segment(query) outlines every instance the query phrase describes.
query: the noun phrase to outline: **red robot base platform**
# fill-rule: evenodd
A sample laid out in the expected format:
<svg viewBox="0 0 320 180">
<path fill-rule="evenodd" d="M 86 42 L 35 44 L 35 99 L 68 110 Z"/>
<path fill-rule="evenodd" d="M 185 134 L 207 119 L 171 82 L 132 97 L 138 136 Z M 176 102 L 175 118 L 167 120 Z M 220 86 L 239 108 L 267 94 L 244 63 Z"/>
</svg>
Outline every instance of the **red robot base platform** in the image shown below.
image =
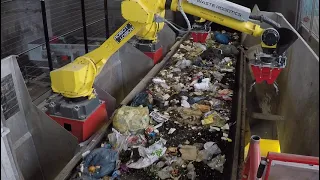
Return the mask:
<svg viewBox="0 0 320 180">
<path fill-rule="evenodd" d="M 161 60 L 163 52 L 163 48 L 162 47 L 157 50 L 152 52 L 144 52 L 144 54 L 151 58 L 153 60 L 154 64 L 156 64 Z"/>
<path fill-rule="evenodd" d="M 75 136 L 78 138 L 78 142 L 82 142 L 86 140 L 98 130 L 107 120 L 106 104 L 105 103 L 101 103 L 91 115 L 89 115 L 86 119 L 82 120 L 78 120 L 61 117 L 59 116 L 49 115 L 52 119 L 58 123 L 63 127 L 70 132 Z"/>
</svg>

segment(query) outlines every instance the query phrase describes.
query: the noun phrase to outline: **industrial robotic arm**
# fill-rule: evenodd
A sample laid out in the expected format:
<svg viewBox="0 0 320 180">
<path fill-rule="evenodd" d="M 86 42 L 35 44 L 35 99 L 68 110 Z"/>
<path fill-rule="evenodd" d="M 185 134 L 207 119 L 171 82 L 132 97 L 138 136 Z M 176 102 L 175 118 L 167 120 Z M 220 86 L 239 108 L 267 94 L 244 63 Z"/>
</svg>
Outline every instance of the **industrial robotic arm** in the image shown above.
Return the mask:
<svg viewBox="0 0 320 180">
<path fill-rule="evenodd" d="M 238 5 L 227 1 L 211 0 L 123 0 L 121 7 L 122 16 L 127 20 L 115 33 L 98 48 L 78 58 L 71 63 L 59 69 L 54 70 L 50 74 L 53 92 L 60 94 L 66 98 L 76 99 L 77 98 L 85 98 L 90 99 L 94 97 L 93 84 L 96 77 L 111 55 L 115 53 L 119 48 L 135 35 L 138 39 L 152 43 L 157 41 L 157 34 L 163 27 L 165 22 L 168 23 L 164 18 L 166 9 L 170 9 L 173 11 L 180 11 L 182 14 L 187 13 L 201 18 L 200 21 L 207 20 L 256 37 L 261 37 L 262 53 L 258 55 L 260 59 L 268 61 L 281 59 L 284 52 L 287 48 L 277 49 L 277 45 L 280 41 L 283 45 L 287 43 L 282 41 L 282 37 L 279 33 L 279 27 L 274 23 L 275 28 L 262 29 L 259 25 L 249 21 L 250 17 L 250 9 Z M 268 23 L 268 20 L 260 16 L 251 16 L 257 20 L 263 20 Z M 190 30 L 190 23 L 188 23 L 188 30 Z M 283 39 L 287 41 L 289 39 Z"/>
<path fill-rule="evenodd" d="M 122 15 L 127 21 L 114 33 L 98 48 L 84 55 L 79 57 L 72 62 L 60 68 L 50 72 L 51 84 L 53 92 L 60 94 L 66 98 L 73 99 L 83 98 L 90 99 L 95 97 L 93 89 L 93 84 L 95 79 L 100 72 L 107 61 L 113 54 L 129 40 L 136 35 L 138 39 L 141 39 L 153 42 L 157 40 L 157 32 L 163 29 L 164 23 L 159 23 L 154 21 L 155 14 L 164 18 L 165 12 L 164 6 L 165 0 L 124 0 L 121 5 Z"/>
</svg>

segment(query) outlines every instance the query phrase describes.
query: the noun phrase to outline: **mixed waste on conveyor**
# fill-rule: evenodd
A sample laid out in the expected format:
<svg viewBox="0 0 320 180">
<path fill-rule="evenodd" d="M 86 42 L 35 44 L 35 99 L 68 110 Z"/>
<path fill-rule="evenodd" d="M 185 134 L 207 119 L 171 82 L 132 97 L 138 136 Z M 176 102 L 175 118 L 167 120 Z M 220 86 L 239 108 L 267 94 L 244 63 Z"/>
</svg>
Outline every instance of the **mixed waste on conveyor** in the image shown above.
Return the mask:
<svg viewBox="0 0 320 180">
<path fill-rule="evenodd" d="M 95 149 L 86 156 L 78 168 L 77 179 L 172 179 L 176 180 L 191 179 L 223 179 L 224 168 L 227 158 L 228 144 L 233 142 L 228 132 L 236 122 L 231 117 L 233 94 L 235 86 L 235 67 L 239 52 L 239 33 L 211 32 L 205 44 L 195 43 L 188 39 L 183 42 L 164 68 L 155 76 L 145 90 L 136 95 L 130 104 L 121 107 L 115 111 L 112 117 L 113 123 L 112 131 L 108 135 L 106 141 L 102 143 L 100 148 Z"/>
</svg>

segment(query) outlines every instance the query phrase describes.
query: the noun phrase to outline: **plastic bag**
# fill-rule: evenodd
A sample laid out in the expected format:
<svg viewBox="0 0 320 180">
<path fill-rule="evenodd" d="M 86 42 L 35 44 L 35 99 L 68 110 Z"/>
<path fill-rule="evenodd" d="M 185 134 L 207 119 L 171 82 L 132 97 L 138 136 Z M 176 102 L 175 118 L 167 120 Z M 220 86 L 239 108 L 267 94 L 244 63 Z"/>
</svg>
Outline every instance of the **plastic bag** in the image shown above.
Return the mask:
<svg viewBox="0 0 320 180">
<path fill-rule="evenodd" d="M 226 34 L 221 33 L 217 32 L 214 33 L 214 39 L 215 37 L 216 41 L 222 44 L 228 44 L 229 42 L 230 37 Z"/>
<path fill-rule="evenodd" d="M 139 130 L 145 129 L 149 124 L 150 123 L 149 112 L 148 108 L 140 106 L 138 107 L 123 106 L 117 110 L 116 111 L 113 117 L 113 127 L 119 131 L 121 133 L 135 132 Z"/>
<path fill-rule="evenodd" d="M 126 136 L 128 135 L 123 135 L 119 132 L 112 128 L 113 133 L 108 134 L 109 143 L 111 144 L 113 148 L 119 152 L 123 150 L 127 151 L 126 150 L 130 147 L 137 146 L 145 146 L 147 142 L 147 140 L 144 135 L 139 134 L 137 135 L 132 135 Z"/>
<path fill-rule="evenodd" d="M 144 92 L 141 92 L 136 95 L 132 101 L 132 102 L 130 106 L 137 107 L 141 105 L 143 106 L 147 106 L 149 109 L 150 111 L 152 108 L 152 104 L 153 100 L 152 95 L 147 92 L 143 91 Z"/>
<path fill-rule="evenodd" d="M 154 111 L 153 110 L 150 114 L 150 115 L 154 121 L 155 121 L 159 123 L 165 122 L 169 120 L 170 117 L 167 115 L 162 115 L 161 113 Z"/>
<path fill-rule="evenodd" d="M 211 78 L 203 78 L 201 83 L 198 83 L 194 84 L 194 89 L 197 91 L 204 91 L 209 90 L 210 86 L 209 87 L 210 79 Z"/>
<path fill-rule="evenodd" d="M 197 156 L 197 157 L 196 161 L 199 162 L 203 161 L 205 162 L 209 161 L 212 157 L 213 155 L 220 154 L 221 152 L 221 150 L 216 143 L 212 142 L 208 142 L 204 144 L 204 148 L 206 149 L 199 151 L 199 152 Z"/>
<path fill-rule="evenodd" d="M 204 144 L 204 147 L 207 152 L 208 150 L 209 155 L 213 156 L 212 155 L 220 154 L 221 152 L 221 150 L 216 143 L 212 142 L 208 142 Z"/>
<path fill-rule="evenodd" d="M 175 66 L 181 69 L 185 69 L 187 67 L 191 66 L 192 62 L 189 60 L 184 59 L 179 61 L 178 61 Z"/>
<path fill-rule="evenodd" d="M 114 150 L 103 147 L 102 148 L 98 148 L 93 150 L 89 155 L 85 157 L 84 162 L 84 172 L 82 172 L 86 175 L 90 175 L 95 178 L 101 178 L 105 176 L 111 175 L 111 173 L 115 170 L 116 166 L 116 162 L 118 159 L 118 152 Z M 98 167 L 95 172 L 91 173 L 90 173 L 88 167 L 93 166 Z"/>
<path fill-rule="evenodd" d="M 225 73 L 221 73 L 217 71 L 214 71 L 213 74 L 214 78 L 218 81 L 220 82 L 225 75 Z"/>
<path fill-rule="evenodd" d="M 224 166 L 225 160 L 226 162 L 225 155 L 219 155 L 214 158 L 208 163 L 206 164 L 210 167 L 212 168 L 210 169 L 214 169 L 220 172 L 221 173 L 223 173 Z"/>
<path fill-rule="evenodd" d="M 220 48 L 225 56 L 239 55 L 237 54 L 239 54 L 239 50 L 233 45 L 226 45 L 222 44 L 221 46 L 220 44 Z"/>
<path fill-rule="evenodd" d="M 199 48 L 203 50 L 204 51 L 208 48 L 204 45 L 200 43 L 193 43 L 193 45 L 197 48 Z"/>
<path fill-rule="evenodd" d="M 187 100 L 188 100 L 188 97 L 184 96 L 181 96 L 181 106 L 186 108 L 190 108 L 190 105 Z"/>
<path fill-rule="evenodd" d="M 136 162 L 131 163 L 127 165 L 128 168 L 139 169 L 145 168 L 151 165 L 156 161 L 162 156 L 165 154 L 167 148 L 164 145 L 166 144 L 166 140 L 160 138 L 160 140 L 155 143 L 147 148 L 141 146 L 138 148 L 139 154 L 142 158 L 141 158 Z"/>
<path fill-rule="evenodd" d="M 108 134 L 109 143 L 111 144 L 113 148 L 119 152 L 122 150 L 126 150 L 128 149 L 128 145 L 127 142 L 128 136 L 123 135 L 119 132 L 113 128 L 112 129 L 112 133 L 110 134 Z"/>
</svg>

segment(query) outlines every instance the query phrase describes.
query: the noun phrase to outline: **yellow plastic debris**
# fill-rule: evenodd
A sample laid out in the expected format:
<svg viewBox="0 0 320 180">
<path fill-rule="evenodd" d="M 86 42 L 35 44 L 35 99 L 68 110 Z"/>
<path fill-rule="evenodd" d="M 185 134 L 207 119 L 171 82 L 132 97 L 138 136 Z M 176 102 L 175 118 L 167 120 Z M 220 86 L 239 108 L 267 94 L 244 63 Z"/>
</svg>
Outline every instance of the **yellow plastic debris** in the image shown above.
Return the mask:
<svg viewBox="0 0 320 180">
<path fill-rule="evenodd" d="M 281 153 L 279 140 L 262 139 L 260 139 L 260 153 L 261 157 L 266 157 L 268 153 L 268 152 L 272 152 Z M 246 158 L 247 156 L 250 144 L 251 143 L 248 143 L 245 148 L 244 157 Z"/>
<path fill-rule="evenodd" d="M 205 118 L 203 119 L 205 120 L 201 120 L 202 125 L 208 125 L 213 123 L 214 122 L 213 118 L 213 114 L 210 115 Z"/>
<path fill-rule="evenodd" d="M 214 112 L 206 117 L 202 120 L 201 121 L 202 125 L 209 125 L 209 124 L 213 126 L 220 127 L 224 126 L 226 122 L 226 120 L 221 117 L 220 116 L 215 110 Z"/>
</svg>

